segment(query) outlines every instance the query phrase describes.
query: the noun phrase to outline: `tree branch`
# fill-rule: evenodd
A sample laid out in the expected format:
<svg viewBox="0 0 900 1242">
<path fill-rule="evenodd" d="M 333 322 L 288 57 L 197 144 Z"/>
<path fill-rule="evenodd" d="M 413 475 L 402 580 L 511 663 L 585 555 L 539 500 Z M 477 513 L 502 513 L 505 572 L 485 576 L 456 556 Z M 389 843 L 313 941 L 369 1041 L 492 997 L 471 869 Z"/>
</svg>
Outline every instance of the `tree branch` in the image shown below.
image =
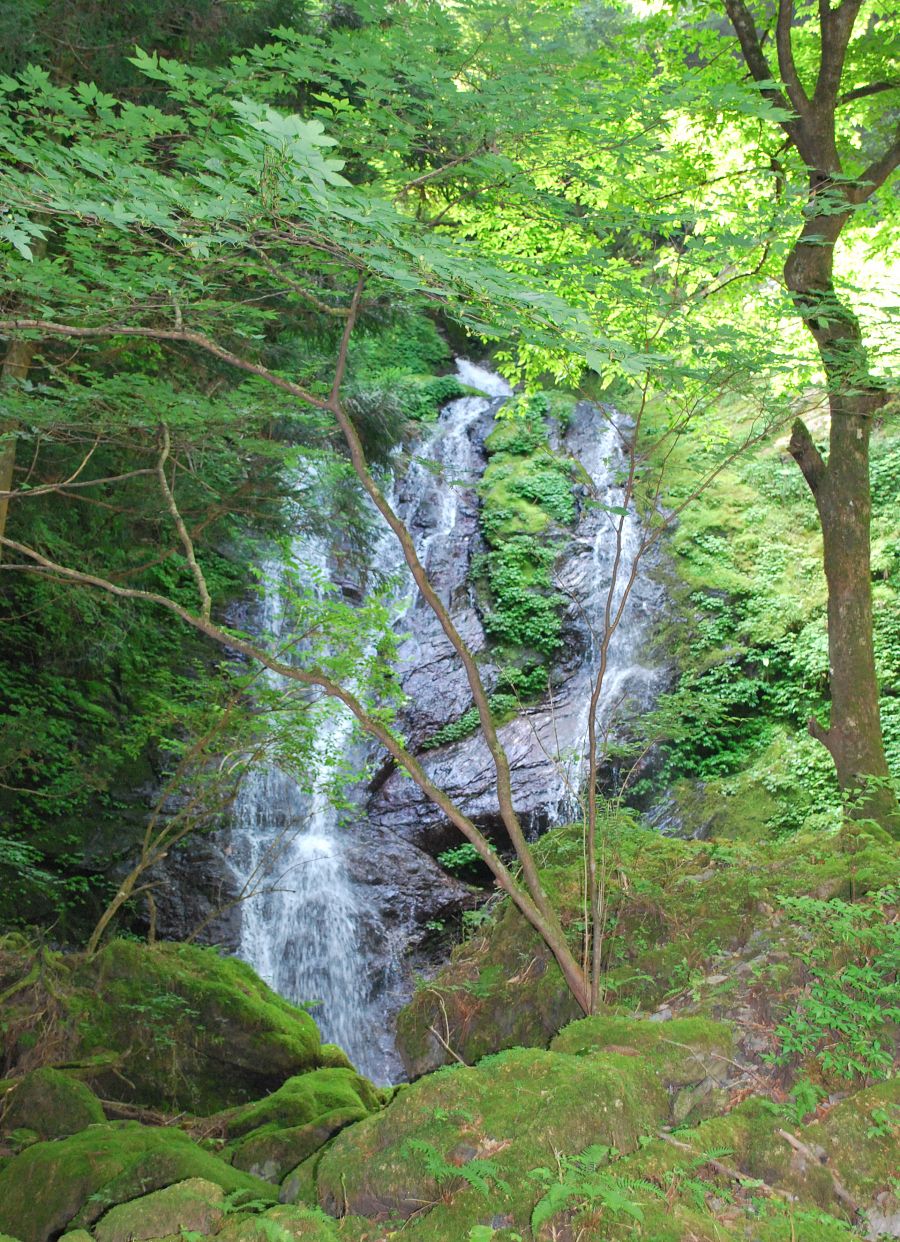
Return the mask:
<svg viewBox="0 0 900 1242">
<path fill-rule="evenodd" d="M 265 268 L 280 282 L 288 286 L 290 290 L 306 300 L 322 313 L 334 317 L 346 318 L 350 312 L 346 307 L 333 306 L 323 301 L 291 278 L 285 275 L 260 248 L 256 247 L 251 248 Z"/>
<path fill-rule="evenodd" d="M 418 177 L 404 185 L 395 196 L 395 200 L 400 199 L 412 190 L 421 186 L 440 176 L 451 169 L 474 158 L 484 152 L 484 147 L 480 145 L 468 153 L 454 159 L 442 166 Z"/>
<path fill-rule="evenodd" d="M 821 47 L 820 69 L 813 97 L 814 108 L 832 113 L 835 106 L 847 49 L 852 31 L 863 0 L 842 0 L 836 8 L 832 8 L 829 0 L 819 0 Z"/>
<path fill-rule="evenodd" d="M 136 477 L 154 474 L 156 470 L 150 467 L 124 472 L 118 475 L 86 480 L 79 482 L 71 480 L 75 477 L 54 483 L 41 484 L 34 487 L 7 491 L 0 491 L 0 499 L 25 499 L 59 491 L 64 488 L 69 491 L 116 483 Z"/>
<path fill-rule="evenodd" d="M 353 295 L 341 338 L 330 397 L 330 408 L 334 409 L 340 400 L 340 391 L 345 377 L 350 339 L 358 317 L 361 298 L 365 283 L 365 274 L 360 274 Z"/>
<path fill-rule="evenodd" d="M 794 421 L 788 450 L 798 465 L 814 496 L 816 495 L 827 470 L 826 464 L 814 442 L 805 422 L 799 418 Z"/>
<path fill-rule="evenodd" d="M 885 182 L 900 165 L 900 126 L 893 144 L 865 170 L 856 184 L 847 188 L 847 197 L 853 203 L 858 205 L 867 201 Z"/>
<path fill-rule="evenodd" d="M 321 689 L 325 694 L 340 701 L 349 709 L 364 731 L 379 741 L 426 795 L 473 846 L 502 889 L 550 948 L 584 1013 L 589 1011 L 589 995 L 576 964 L 574 978 L 571 971 L 572 957 L 557 919 L 549 920 L 529 894 L 521 887 L 483 834 L 442 789 L 434 785 L 419 762 L 405 748 L 385 725 L 367 712 L 354 695 L 317 669 L 305 669 L 282 662 L 247 640 L 223 630 L 206 618 L 195 615 L 172 599 L 157 593 L 122 587 L 99 576 L 82 572 L 52 561 L 35 549 L 1 536 L 0 545 L 34 562 L 36 572 L 51 572 L 62 580 L 101 590 L 119 598 L 139 600 L 162 607 L 221 646 L 234 650 L 290 680 Z"/>
<path fill-rule="evenodd" d="M 0 323 L 0 332 L 35 331 L 49 335 L 80 339 L 102 339 L 114 336 L 139 337 L 157 340 L 168 340 L 192 344 L 245 372 L 265 379 L 270 383 L 318 409 L 330 409 L 328 401 L 315 396 L 302 387 L 273 373 L 261 364 L 256 364 L 228 350 L 204 334 L 186 330 L 112 325 L 81 328 L 52 321 L 29 319 L 2 319 Z"/>
<path fill-rule="evenodd" d="M 743 0 L 724 0 L 724 6 L 739 41 L 744 60 L 753 78 L 761 86 L 761 94 L 773 105 L 787 112 L 792 111 L 790 102 L 779 89 L 771 84 L 774 77 L 762 48 L 762 44 L 751 13 Z M 789 136 L 799 146 L 800 128 L 794 121 L 784 120 L 779 123 Z"/>
<path fill-rule="evenodd" d="M 776 46 L 780 72 L 794 110 L 799 116 L 804 117 L 808 112 L 809 100 L 798 76 L 793 54 L 792 40 L 793 0 L 779 0 L 776 30 Z"/>
<path fill-rule="evenodd" d="M 836 102 L 838 106 L 886 91 L 900 88 L 900 79 L 892 79 L 869 84 L 852 89 L 839 96 Z"/>
<path fill-rule="evenodd" d="M 157 465 L 157 474 L 166 503 L 174 522 L 201 599 L 201 615 L 204 620 L 209 620 L 211 614 L 212 602 L 203 572 L 196 558 L 193 542 L 176 504 L 173 491 L 168 482 L 165 471 L 165 466 L 170 454 L 171 443 L 168 427 L 161 423 L 162 448 Z"/>
</svg>

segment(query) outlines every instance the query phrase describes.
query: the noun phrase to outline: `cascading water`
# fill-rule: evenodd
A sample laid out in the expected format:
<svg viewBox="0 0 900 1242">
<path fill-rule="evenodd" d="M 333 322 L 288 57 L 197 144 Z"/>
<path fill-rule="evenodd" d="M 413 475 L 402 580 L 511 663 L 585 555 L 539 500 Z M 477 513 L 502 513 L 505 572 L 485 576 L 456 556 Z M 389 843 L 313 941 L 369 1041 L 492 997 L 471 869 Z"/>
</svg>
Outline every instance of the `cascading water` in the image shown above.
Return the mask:
<svg viewBox="0 0 900 1242">
<path fill-rule="evenodd" d="M 403 945 L 374 928 L 393 960 L 382 966 L 381 1006 L 372 994 L 370 965 L 363 940 L 373 938 L 372 913 L 353 878 L 347 855 L 348 837 L 324 788 L 328 770 L 324 762 L 309 795 L 290 775 L 273 766 L 258 765 L 244 780 L 235 808 L 230 847 L 231 866 L 240 890 L 256 894 L 243 902 L 239 952 L 278 993 L 298 1003 L 318 1002 L 315 1015 L 324 1039 L 341 1045 L 361 1071 L 380 1082 L 395 1080 L 403 1074 L 386 1029 L 383 1001 L 402 970 Z M 418 525 L 417 553 L 436 581 L 443 577 L 436 562 L 445 555 L 456 521 L 459 491 L 453 481 L 473 473 L 469 435 L 472 425 L 490 407 L 486 398 L 470 396 L 449 403 L 405 478 L 405 488 L 416 498 L 413 505 L 397 504 L 404 519 Z M 282 589 L 283 567 L 270 561 L 263 572 L 264 591 L 254 627 L 278 641 L 291 638 Z M 405 578 L 403 618 L 416 599 L 397 540 L 386 528 L 373 553 L 372 567 L 379 575 Z M 319 747 L 323 755 L 342 755 L 355 743 L 349 714 L 325 715 Z M 502 379 L 463 361 L 458 370 L 463 382 L 502 397 L 511 391 Z M 327 550 L 319 544 L 299 539 L 292 551 L 296 559 L 327 571 Z M 437 464 L 441 477 L 439 481 L 424 460 Z"/>
<path fill-rule="evenodd" d="M 248 773 L 239 791 L 230 838 L 230 858 L 239 891 L 248 895 L 243 903 L 239 952 L 278 993 L 298 1003 L 317 1002 L 316 1018 L 324 1039 L 339 1043 L 367 1073 L 381 1078 L 385 1070 L 365 1036 L 372 1018 L 367 1011 L 365 969 L 359 950 L 358 898 L 344 862 L 338 814 L 326 793 L 327 756 L 344 753 L 351 743 L 352 718 L 332 712 L 323 713 L 317 736 L 320 770 L 314 773 L 312 794 L 305 792 L 291 775 L 274 765 L 255 765 Z M 289 617 L 282 591 L 284 566 L 270 561 L 264 566 L 262 604 L 256 621 L 261 631 L 278 641 L 289 639 Z M 293 551 L 299 560 L 325 568 L 327 549 L 312 542 L 300 541 Z"/>
<path fill-rule="evenodd" d="M 242 905 L 239 952 L 279 993 L 296 1002 L 320 1002 L 315 1014 L 324 1038 L 339 1043 L 362 1071 L 379 1082 L 396 1081 L 403 1075 L 389 1030 L 391 1017 L 410 994 L 407 945 L 428 916 L 428 893 L 450 882 L 418 847 L 441 818 L 411 781 L 391 771 L 360 797 L 360 812 L 351 829 L 344 828 L 326 793 L 327 763 L 324 759 L 308 793 L 278 767 L 260 767 L 248 774 L 237 803 L 230 840 L 231 861 L 238 886 L 258 893 Z M 587 707 L 616 545 L 613 509 L 621 507 L 622 448 L 616 431 L 595 406 L 581 405 L 565 434 L 562 447 L 580 460 L 593 481 L 595 505 L 585 504 L 560 573 L 560 585 L 572 600 L 572 627 L 581 629 L 575 652 L 556 679 L 552 702 L 525 711 L 500 731 L 510 757 L 516 799 L 534 828 L 550 826 L 572 812 L 583 770 Z M 457 361 L 458 378 L 481 393 L 450 402 L 391 493 L 392 504 L 412 533 L 419 558 L 471 650 L 485 651 L 484 635 L 469 578 L 469 563 L 480 542 L 475 484 L 484 466 L 484 440 L 509 386 L 498 376 L 465 360 Z M 415 591 L 396 539 L 386 528 L 373 553 L 372 570 L 400 581 L 397 629 L 403 633 L 398 669 L 407 699 L 401 724 L 414 746 L 470 706 L 472 692 L 437 619 Z M 610 652 L 601 713 L 605 720 L 623 698 L 652 692 L 655 674 L 637 661 L 649 613 L 658 603 L 658 591 L 640 578 Z M 428 773 L 473 816 L 489 823 L 496 812 L 491 762 L 482 738 L 475 737 L 423 757 Z M 282 595 L 283 566 L 266 566 L 266 587 L 254 628 L 278 641 L 291 638 Z M 363 758 L 348 716 L 324 712 L 319 738 L 321 755 Z M 621 539 L 621 562 L 628 567 L 641 538 L 639 521 L 632 511 L 625 516 Z M 320 544 L 299 540 L 292 553 L 298 562 L 313 562 L 327 574 L 328 550 Z M 496 673 L 487 658 L 482 667 L 489 686 Z M 386 881 L 382 873 L 393 869 L 399 878 Z M 467 899 L 460 886 L 456 909 Z"/>
</svg>

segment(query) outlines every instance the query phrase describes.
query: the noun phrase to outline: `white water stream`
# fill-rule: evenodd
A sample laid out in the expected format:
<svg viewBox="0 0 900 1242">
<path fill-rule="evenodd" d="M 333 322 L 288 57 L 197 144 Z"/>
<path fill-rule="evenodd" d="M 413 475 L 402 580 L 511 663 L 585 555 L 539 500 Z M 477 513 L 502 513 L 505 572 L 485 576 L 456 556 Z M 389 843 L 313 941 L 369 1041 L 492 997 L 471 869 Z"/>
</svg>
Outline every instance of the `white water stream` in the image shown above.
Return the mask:
<svg viewBox="0 0 900 1242">
<path fill-rule="evenodd" d="M 349 713 L 326 712 L 319 738 L 320 762 L 306 793 L 291 776 L 275 767 L 259 766 L 248 774 L 237 801 L 230 838 L 231 862 L 238 885 L 257 893 L 242 904 L 239 952 L 279 994 L 297 1003 L 317 1003 L 313 1012 L 324 1039 L 341 1045 L 359 1069 L 377 1082 L 395 1081 L 403 1075 L 385 1019 L 384 979 L 402 977 L 404 944 L 392 944 L 379 987 L 374 986 L 364 942 L 375 918 L 365 889 L 352 881 L 346 855 L 353 838 L 327 796 L 328 756 L 347 754 L 356 746 Z M 448 403 L 406 474 L 393 504 L 415 535 L 418 555 L 446 603 L 466 580 L 467 563 L 460 564 L 460 538 L 454 536 L 464 504 L 472 513 L 472 492 L 481 460 L 481 441 L 472 433 L 494 401 L 511 393 L 505 380 L 465 360 L 457 361 L 459 379 L 486 395 L 465 397 Z M 574 593 L 593 632 L 600 632 L 615 543 L 610 537 L 610 515 L 599 510 L 578 525 L 582 554 L 574 557 L 567 588 Z M 579 437 L 579 456 L 607 505 L 621 503 L 611 477 L 622 461 L 613 430 L 596 425 Z M 265 591 L 253 625 L 277 644 L 289 641 L 291 622 L 282 592 L 284 567 L 273 561 L 264 567 Z M 411 611 L 427 607 L 416 596 L 396 539 L 386 528 L 373 554 L 373 569 L 402 581 L 398 627 L 414 630 Z M 554 717 L 548 744 L 571 761 L 586 720 L 585 692 L 595 652 L 584 652 L 571 711 L 565 720 Z M 634 656 L 645 626 L 629 622 L 619 633 L 604 700 L 612 702 L 644 674 Z M 327 550 L 322 542 L 299 538 L 293 550 L 294 560 L 328 570 Z M 546 791 L 547 819 L 570 800 L 571 789 L 563 778 Z M 637 520 L 629 514 L 623 533 L 624 564 L 629 564 L 640 535 Z M 414 669 L 418 650 L 415 637 L 404 644 L 403 661 Z M 432 626 L 433 618 L 422 617 L 422 626 Z M 517 745 L 510 754 L 515 769 Z"/>
</svg>

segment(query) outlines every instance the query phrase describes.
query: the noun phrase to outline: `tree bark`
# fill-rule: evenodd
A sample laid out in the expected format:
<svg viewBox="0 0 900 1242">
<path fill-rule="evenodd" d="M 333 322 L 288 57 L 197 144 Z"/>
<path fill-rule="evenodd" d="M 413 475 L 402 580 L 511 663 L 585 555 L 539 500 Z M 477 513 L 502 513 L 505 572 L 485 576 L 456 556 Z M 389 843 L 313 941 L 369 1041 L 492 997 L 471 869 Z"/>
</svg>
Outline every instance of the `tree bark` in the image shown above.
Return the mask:
<svg viewBox="0 0 900 1242">
<path fill-rule="evenodd" d="M 823 535 L 824 568 L 828 589 L 829 680 L 831 696 L 831 722 L 827 729 L 811 719 L 808 729 L 830 752 L 850 816 L 873 821 L 900 838 L 900 814 L 884 751 L 874 653 L 870 544 L 871 500 L 869 473 L 869 448 L 874 414 L 885 402 L 885 392 L 872 376 L 859 324 L 851 309 L 839 300 L 833 282 L 834 247 L 852 213 L 882 185 L 900 163 L 899 134 L 854 182 L 844 176 L 835 123 L 835 109 L 849 97 L 839 94 L 846 53 L 863 0 L 843 0 L 834 8 L 824 0 L 819 3 L 820 57 L 814 91 L 809 95 L 798 77 L 792 49 L 793 15 L 791 0 L 779 0 L 774 40 L 784 91 L 776 84 L 747 0 L 723 0 L 745 62 L 762 95 L 786 114 L 779 124 L 805 164 L 808 175 L 808 196 L 803 227 L 785 263 L 784 277 L 798 314 L 815 341 L 827 382 L 831 438 L 826 462 L 801 419 L 795 423 L 789 447 L 815 498 Z"/>
<path fill-rule="evenodd" d="M 830 425 L 828 461 L 823 461 L 805 425 L 798 419 L 789 446 L 814 496 L 823 535 L 824 568 L 828 590 L 829 679 L 831 698 L 831 722 L 827 730 L 811 719 L 810 732 L 825 745 L 834 761 L 837 777 L 853 818 L 872 818 L 895 836 L 900 836 L 900 817 L 884 750 L 880 718 L 879 689 L 874 657 L 870 543 L 871 507 L 869 453 L 873 416 L 885 401 L 885 392 L 872 381 L 859 325 L 853 312 L 841 303 L 834 290 L 832 274 L 834 244 L 848 213 L 809 217 L 785 265 L 785 278 L 796 308 L 816 342 L 828 385 Z"/>
<path fill-rule="evenodd" d="M 8 515 L 9 501 L 8 493 L 12 490 L 16 456 L 16 445 L 15 434 L 17 422 L 3 415 L 0 419 L 0 434 L 3 438 L 0 448 L 0 539 L 5 534 Z M 36 347 L 36 341 L 15 339 L 10 342 L 0 373 L 0 389 L 9 383 L 23 381 L 27 377 Z M 0 545 L 0 559 L 2 559 L 2 545 Z"/>
</svg>

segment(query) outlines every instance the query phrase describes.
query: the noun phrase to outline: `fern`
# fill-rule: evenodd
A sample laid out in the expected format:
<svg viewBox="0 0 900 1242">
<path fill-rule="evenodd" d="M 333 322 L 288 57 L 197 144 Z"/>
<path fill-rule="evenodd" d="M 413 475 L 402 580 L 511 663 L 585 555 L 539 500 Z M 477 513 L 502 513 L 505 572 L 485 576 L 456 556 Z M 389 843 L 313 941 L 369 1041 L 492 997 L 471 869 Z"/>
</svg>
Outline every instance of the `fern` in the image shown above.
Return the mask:
<svg viewBox="0 0 900 1242">
<path fill-rule="evenodd" d="M 405 1150 L 416 1153 L 422 1158 L 426 1171 L 440 1186 L 458 1179 L 463 1181 L 487 1198 L 491 1192 L 491 1181 L 495 1188 L 507 1194 L 511 1193 L 510 1185 L 500 1176 L 499 1168 L 493 1160 L 475 1158 L 459 1166 L 452 1164 L 432 1145 L 424 1140 L 408 1139 L 403 1146 Z"/>
<path fill-rule="evenodd" d="M 616 1149 L 601 1145 L 593 1145 L 577 1156 L 560 1157 L 556 1180 L 548 1168 L 535 1169 L 530 1176 L 546 1184 L 546 1191 L 532 1210 L 531 1229 L 536 1234 L 541 1227 L 565 1208 L 571 1207 L 577 1210 L 597 1205 L 616 1215 L 627 1215 L 639 1223 L 643 1222 L 643 1209 L 637 1199 L 638 1195 L 661 1197 L 660 1189 L 648 1181 L 619 1176 L 597 1167 L 618 1155 Z"/>
</svg>

